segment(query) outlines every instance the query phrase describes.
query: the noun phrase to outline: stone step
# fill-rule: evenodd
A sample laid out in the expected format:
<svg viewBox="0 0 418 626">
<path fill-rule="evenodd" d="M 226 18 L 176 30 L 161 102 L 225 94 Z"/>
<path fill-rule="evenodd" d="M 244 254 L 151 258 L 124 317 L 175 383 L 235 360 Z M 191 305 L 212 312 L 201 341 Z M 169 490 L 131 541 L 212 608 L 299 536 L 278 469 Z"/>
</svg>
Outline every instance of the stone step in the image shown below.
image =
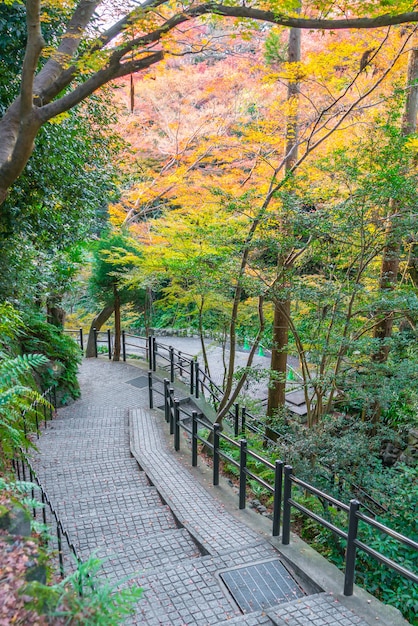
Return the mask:
<svg viewBox="0 0 418 626">
<path fill-rule="evenodd" d="M 147 480 L 144 474 L 139 473 L 132 477 L 123 477 L 111 476 L 93 479 L 80 476 L 77 480 L 73 477 L 69 476 L 60 480 L 55 480 L 51 474 L 47 479 L 40 472 L 39 479 L 50 498 L 56 503 L 65 498 L 73 498 L 77 499 L 89 496 L 93 498 L 96 494 L 101 493 L 106 494 L 110 493 L 114 495 L 120 490 L 131 489 L 136 486 L 140 489 L 148 486 Z"/>
<path fill-rule="evenodd" d="M 244 614 L 229 620 L 217 622 L 217 626 L 228 626 L 232 625 L 245 626 L 272 626 L 274 622 L 269 618 L 265 612 L 261 611 L 259 611 L 252 613 L 248 614 Z"/>
<path fill-rule="evenodd" d="M 81 414 L 59 414 L 46 421 L 43 418 L 38 420 L 44 429 L 48 431 L 56 426 L 67 425 L 70 427 L 78 428 L 86 424 L 92 425 L 95 421 L 96 426 L 103 424 L 104 426 L 113 427 L 123 424 L 126 419 L 127 411 L 123 411 L 122 413 L 113 415 L 111 414 L 107 414 L 103 416 L 88 412 L 84 412 Z"/>
<path fill-rule="evenodd" d="M 143 594 L 138 603 L 135 617 L 125 623 L 127 624 L 177 626 L 206 626 L 233 619 L 241 615 L 238 607 L 231 602 L 224 592 L 215 574 L 219 567 L 213 560 L 204 557 L 200 559 L 192 559 L 181 562 L 173 567 L 162 567 L 153 572 L 145 572 L 133 578 L 131 582 L 143 588 Z"/>
<path fill-rule="evenodd" d="M 105 459 L 98 460 L 94 458 L 89 460 L 87 465 L 85 462 L 81 462 L 77 459 L 67 460 L 62 464 L 58 455 L 51 455 L 49 456 L 44 455 L 34 460 L 33 466 L 40 473 L 49 478 L 59 480 L 62 478 L 69 480 L 80 477 L 88 477 L 99 478 L 107 476 L 118 476 L 123 474 L 132 475 L 143 474 L 136 460 L 130 456 L 120 458 L 111 460 Z"/>
<path fill-rule="evenodd" d="M 149 508 L 158 508 L 162 503 L 159 495 L 156 489 L 150 486 L 136 486 L 118 490 L 116 493 L 97 493 L 92 496 L 75 498 L 64 496 L 57 505 L 57 510 L 64 515 L 74 515 L 75 511 L 81 512 L 90 511 L 92 516 L 103 513 L 110 515 L 124 514 L 124 511 Z"/>
<path fill-rule="evenodd" d="M 81 441 L 85 436 L 91 439 L 96 438 L 111 437 L 116 440 L 123 439 L 125 434 L 127 431 L 127 423 L 121 422 L 115 425 L 111 425 L 105 424 L 101 426 L 96 423 L 86 421 L 84 425 L 77 425 L 74 429 L 71 425 L 64 422 L 60 423 L 59 422 L 55 423 L 42 432 L 42 437 L 45 437 L 47 441 L 50 440 L 52 433 L 57 440 L 59 440 L 64 437 L 75 439 L 79 438 Z"/>
<path fill-rule="evenodd" d="M 200 552 L 188 533 L 185 529 L 176 529 L 136 538 L 125 539 L 110 545 L 103 545 L 94 551 L 95 556 L 103 561 L 99 574 L 107 579 L 112 585 L 134 576 L 142 575 L 150 570 L 154 571 L 160 568 L 166 570 L 181 562 L 200 558 Z M 82 549 L 81 554 L 82 558 L 86 558 L 90 554 L 89 549 Z"/>
<path fill-rule="evenodd" d="M 83 438 L 57 437 L 49 439 L 43 436 L 39 442 L 35 440 L 35 444 L 40 452 L 31 454 L 32 458 L 48 457 L 50 456 L 58 462 L 65 460 L 72 457 L 75 459 L 82 456 L 90 455 L 90 460 L 99 459 L 106 455 L 126 457 L 130 457 L 129 449 L 127 446 L 128 434 L 122 438 L 110 439 L 105 443 L 98 438 Z"/>
<path fill-rule="evenodd" d="M 93 517 L 75 512 L 73 516 L 61 518 L 61 520 L 75 546 L 82 550 L 92 551 L 101 546 L 112 546 L 114 551 L 126 541 L 130 541 L 135 538 L 144 537 L 158 533 L 163 533 L 168 530 L 174 530 L 178 528 L 177 524 L 168 507 L 162 505 L 156 509 L 146 509 L 128 512 L 116 518 L 111 518 L 100 516 Z"/>
<path fill-rule="evenodd" d="M 266 612 L 275 626 L 285 626 L 289 624 L 319 624 L 322 626 L 368 626 L 366 622 L 343 605 L 331 594 L 327 593 L 318 593 L 270 608 Z"/>
</svg>

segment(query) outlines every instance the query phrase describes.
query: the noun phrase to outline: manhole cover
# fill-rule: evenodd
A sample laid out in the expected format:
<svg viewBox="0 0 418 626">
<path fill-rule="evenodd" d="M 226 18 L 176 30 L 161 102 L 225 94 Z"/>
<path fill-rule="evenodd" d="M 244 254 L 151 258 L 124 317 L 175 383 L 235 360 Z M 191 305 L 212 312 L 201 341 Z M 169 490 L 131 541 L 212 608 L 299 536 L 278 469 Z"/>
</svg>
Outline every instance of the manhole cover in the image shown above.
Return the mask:
<svg viewBox="0 0 418 626">
<path fill-rule="evenodd" d="M 304 596 L 305 594 L 280 561 L 276 559 L 269 561 L 224 572 L 220 574 L 221 578 L 243 613 L 247 613 L 259 610 L 264 610 L 275 605 L 285 603 Z"/>
<path fill-rule="evenodd" d="M 146 376 L 142 376 L 135 378 L 125 382 L 128 384 L 130 384 L 138 388 L 143 388 L 147 386 L 148 384 L 148 380 Z"/>
</svg>

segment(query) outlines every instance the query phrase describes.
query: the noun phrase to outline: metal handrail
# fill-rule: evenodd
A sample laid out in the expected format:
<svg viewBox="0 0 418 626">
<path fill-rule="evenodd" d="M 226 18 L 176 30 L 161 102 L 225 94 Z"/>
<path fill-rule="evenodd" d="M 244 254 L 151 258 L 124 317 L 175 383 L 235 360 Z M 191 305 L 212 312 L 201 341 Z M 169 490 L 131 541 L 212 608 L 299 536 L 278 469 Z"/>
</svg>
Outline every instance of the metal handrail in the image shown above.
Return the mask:
<svg viewBox="0 0 418 626">
<path fill-rule="evenodd" d="M 199 398 L 199 387 L 203 387 L 208 393 L 214 407 L 218 407 L 222 390 L 205 372 L 200 370 L 195 357 L 184 352 L 175 349 L 171 346 L 156 341 L 154 335 L 146 338 L 122 331 L 122 342 L 123 360 L 126 361 L 126 335 L 144 340 L 146 353 L 152 371 L 156 371 L 156 357 L 158 356 L 165 361 L 170 364 L 170 380 L 174 383 L 174 373 L 176 369 L 184 373 L 189 365 L 190 395 Z M 249 413 L 244 406 L 241 424 L 241 432 L 245 433 L 245 428 L 260 435 L 267 444 L 273 447 L 278 447 L 278 443 L 267 436 L 264 430 L 265 425 L 261 420 Z M 356 496 L 361 492 L 362 498 L 369 502 L 370 506 L 363 502 L 361 503 L 372 516 L 376 514 L 376 510 L 387 513 L 387 508 L 356 484 L 350 482 L 351 494 L 345 489 L 348 496 L 355 492 Z M 235 423 L 235 434 L 238 434 L 237 416 L 231 408 L 226 417 Z M 288 444 L 292 444 L 292 439 L 272 429 L 276 437 Z M 317 464 L 325 470 L 332 473 L 332 468 L 322 464 Z M 109 344 L 108 354 L 111 359 L 111 349 Z M 96 331 L 96 335 L 100 333 L 111 332 L 107 331 Z M 168 352 L 168 356 L 162 354 L 161 350 Z M 182 365 L 178 364 L 178 359 L 182 359 Z M 106 340 L 98 340 L 104 344 Z M 204 381 L 209 380 L 208 385 Z M 97 342 L 96 344 L 96 355 L 97 353 Z M 214 393 L 219 392 L 219 396 Z M 370 507 L 373 506 L 375 510 Z"/>
<path fill-rule="evenodd" d="M 286 466 L 278 459 L 274 465 L 258 453 L 249 449 L 245 439 L 241 439 L 239 443 L 226 434 L 220 432 L 219 424 L 208 424 L 198 418 L 196 410 L 192 412 L 192 429 L 188 428 L 181 417 L 182 410 L 178 401 L 174 397 L 174 389 L 169 387 L 166 379 L 164 387 L 166 418 L 170 423 L 170 433 L 174 435 L 174 446 L 176 451 L 180 450 L 180 428 L 191 435 L 192 457 L 192 465 L 197 466 L 197 442 L 200 442 L 213 453 L 213 485 L 219 484 L 219 463 L 220 457 L 239 469 L 239 509 L 246 507 L 246 482 L 248 477 L 254 480 L 274 495 L 273 504 L 273 536 L 277 536 L 280 530 L 281 510 L 283 502 L 282 544 L 290 544 L 291 508 L 294 508 L 347 542 L 344 584 L 344 595 L 349 596 L 353 594 L 355 574 L 356 550 L 361 550 L 410 580 L 418 583 L 418 575 L 378 552 L 357 538 L 359 520 L 418 552 L 418 543 L 359 511 L 360 503 L 351 499 L 350 506 L 294 475 L 291 466 Z M 348 529 L 344 530 L 292 498 L 292 484 L 312 494 L 348 515 Z M 275 471 L 274 486 L 246 467 L 248 457 L 262 464 L 267 468 Z M 222 439 L 235 446 L 240 448 L 240 462 L 237 461 L 219 447 Z M 198 422 L 211 432 L 212 441 L 201 437 L 197 431 Z M 184 416 L 191 417 L 183 411 Z M 284 468 L 284 482 L 282 480 Z"/>
</svg>

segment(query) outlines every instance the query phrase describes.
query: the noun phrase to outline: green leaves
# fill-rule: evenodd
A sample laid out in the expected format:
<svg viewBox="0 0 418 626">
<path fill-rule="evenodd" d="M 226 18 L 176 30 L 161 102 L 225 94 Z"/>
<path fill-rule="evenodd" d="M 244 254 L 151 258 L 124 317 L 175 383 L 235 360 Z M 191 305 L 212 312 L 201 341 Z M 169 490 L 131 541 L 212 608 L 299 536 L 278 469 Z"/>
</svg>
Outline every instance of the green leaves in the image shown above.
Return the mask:
<svg viewBox="0 0 418 626">
<path fill-rule="evenodd" d="M 17 380 L 22 376 L 31 371 L 32 368 L 36 369 L 48 363 L 48 359 L 44 355 L 38 354 L 26 354 L 10 359 L 5 359 L 0 362 L 0 387 L 8 385 Z"/>
<path fill-rule="evenodd" d="M 24 586 L 24 593 L 32 598 L 30 605 L 36 609 L 40 614 L 46 614 L 50 619 L 58 618 L 65 619 L 67 623 L 76 626 L 87 624 L 91 626 L 114 626 L 121 623 L 133 613 L 134 607 L 142 595 L 142 589 L 135 585 L 120 587 L 130 579 L 128 578 L 118 581 L 114 584 L 109 584 L 100 578 L 101 560 L 91 555 L 85 562 L 78 563 L 77 569 L 58 584 L 47 586 L 35 581 Z"/>
</svg>

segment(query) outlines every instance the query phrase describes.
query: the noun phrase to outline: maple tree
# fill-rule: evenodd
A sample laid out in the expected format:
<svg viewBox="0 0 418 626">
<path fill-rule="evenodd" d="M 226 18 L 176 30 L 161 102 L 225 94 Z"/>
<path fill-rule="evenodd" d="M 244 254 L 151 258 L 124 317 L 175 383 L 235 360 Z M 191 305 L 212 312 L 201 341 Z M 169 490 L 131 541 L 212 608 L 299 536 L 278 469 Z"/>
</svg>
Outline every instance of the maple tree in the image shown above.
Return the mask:
<svg viewBox="0 0 418 626">
<path fill-rule="evenodd" d="M 350 5 L 306 4 L 300 17 L 293 2 L 265 2 L 252 6 L 244 4 L 170 2 L 166 0 L 148 0 L 140 5 L 126 8 L 117 3 L 88 0 L 58 6 L 61 10 L 61 24 L 56 30 L 54 43 L 46 48 L 41 29 L 50 19 L 50 11 L 57 5 L 53 3 L 41 6 L 40 0 L 29 0 L 26 4 L 26 20 L 27 40 L 20 75 L 20 95 L 9 103 L 0 121 L 0 202 L 4 201 L 8 190 L 21 173 L 32 153 L 34 141 L 41 127 L 50 120 L 70 110 L 108 82 L 119 77 L 146 70 L 168 56 L 189 54 L 197 49 L 189 46 L 187 32 L 195 21 L 206 15 L 226 18 L 255 20 L 291 27 L 308 29 L 335 30 L 352 28 L 367 29 L 418 21 L 418 14 L 412 1 L 389 1 L 359 4 L 355 15 Z M 208 45 L 201 41 L 199 49 Z"/>
<path fill-rule="evenodd" d="M 249 302 L 247 280 L 256 275 L 261 282 L 254 293 L 262 298 L 261 310 L 271 320 L 271 301 L 278 310 L 285 299 L 290 303 L 300 269 L 300 260 L 313 238 L 306 234 L 307 214 L 318 209 L 329 192 L 319 189 L 313 194 L 311 178 L 317 187 L 318 171 L 313 171 L 311 155 L 322 156 L 331 148 L 361 136 L 363 127 L 373 127 L 379 104 L 393 97 L 393 89 L 405 69 L 405 53 L 411 45 L 414 31 L 401 32 L 379 31 L 371 38 L 310 36 L 303 62 L 287 63 L 283 60 L 267 69 L 253 39 L 250 50 L 243 48 L 233 61 L 208 55 L 208 61 L 200 63 L 198 73 L 186 63 L 168 63 L 166 72 L 140 83 L 141 102 L 125 120 L 141 165 L 136 181 L 111 212 L 114 222 L 129 225 L 145 246 L 155 246 L 154 231 L 169 220 L 172 228 L 164 227 L 163 257 L 171 267 L 161 272 L 171 282 L 164 289 L 164 303 L 175 302 L 180 309 L 195 296 L 189 282 L 184 292 L 184 260 L 167 261 L 170 254 L 178 254 L 178 236 L 201 240 L 204 228 L 219 232 L 212 213 L 215 206 L 216 220 L 226 228 L 225 205 L 241 217 L 244 230 L 230 250 L 236 257 L 234 275 L 218 269 L 229 285 L 229 332 L 231 356 L 227 369 L 224 399 L 219 408 L 220 419 L 242 388 L 241 383 L 233 385 L 235 340 L 240 321 L 239 309 Z M 314 423 L 325 408 L 322 401 L 327 387 L 323 380 L 325 370 L 335 366 L 331 354 L 323 361 L 321 373 L 313 375 L 306 363 L 304 347 L 288 306 L 282 317 L 282 326 L 291 327 L 302 362 L 310 423 Z M 287 331 L 279 351 L 284 365 L 274 368 L 273 380 L 284 392 L 288 338 Z M 301 93 L 298 116 L 286 104 L 288 83 L 300 82 Z M 204 280 L 200 266 L 195 259 L 196 286 L 202 296 L 213 292 L 213 285 Z M 217 291 L 205 301 L 214 308 L 226 299 Z M 284 132 L 290 113 L 299 127 Z M 143 220 L 161 214 L 165 217 L 146 226 Z M 227 88 L 234 95 L 229 97 L 229 116 L 224 101 Z M 149 250 L 160 259 L 162 254 L 158 246 Z M 190 224 L 200 219 L 202 223 L 198 230 Z M 253 318 L 256 328 L 264 328 L 264 322 L 259 327 L 256 314 Z M 341 197 L 341 189 L 333 188 L 336 198 Z M 271 411 L 285 400 L 279 397 Z M 257 310 L 256 297 L 251 304 Z M 263 258 L 270 264 L 263 267 Z M 377 245 L 375 254 L 382 252 Z M 250 72 L 247 59 L 251 59 Z"/>
</svg>

